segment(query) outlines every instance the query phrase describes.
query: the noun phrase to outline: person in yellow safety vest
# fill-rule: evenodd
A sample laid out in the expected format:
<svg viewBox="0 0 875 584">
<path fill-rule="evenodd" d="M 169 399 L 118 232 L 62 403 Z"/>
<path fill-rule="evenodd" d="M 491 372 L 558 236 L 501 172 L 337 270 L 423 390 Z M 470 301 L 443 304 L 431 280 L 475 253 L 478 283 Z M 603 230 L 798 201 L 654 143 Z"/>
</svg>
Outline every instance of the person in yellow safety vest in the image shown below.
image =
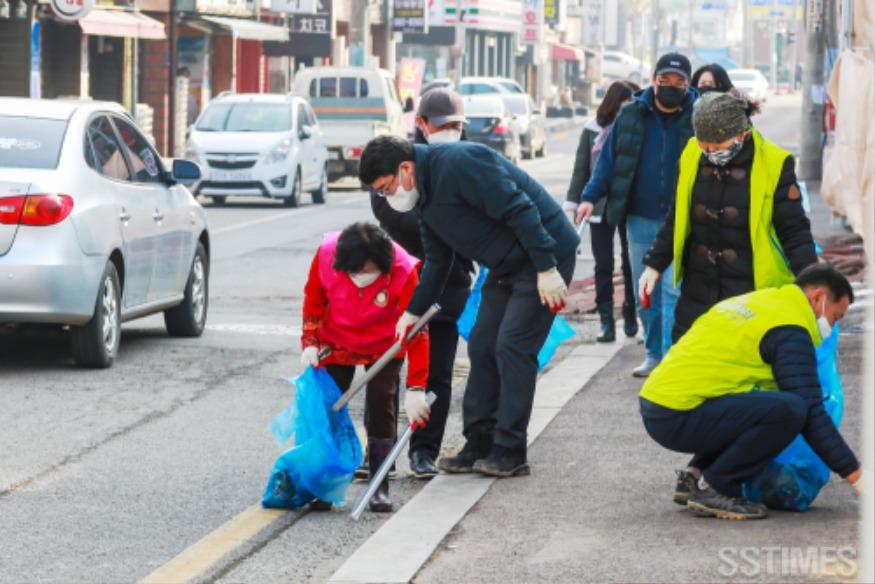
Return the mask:
<svg viewBox="0 0 875 584">
<path fill-rule="evenodd" d="M 741 498 L 741 485 L 755 475 L 801 433 L 818 457 L 861 492 L 861 466 L 824 409 L 814 349 L 827 337 L 853 301 L 853 291 L 847 279 L 829 264 L 815 264 L 802 271 L 793 284 L 756 291 L 720 302 L 697 320 L 648 378 L 640 393 L 640 409 L 646 431 L 658 443 L 669 450 L 695 454 L 702 465 L 697 469 L 690 469 L 673 498 L 699 515 L 730 519 L 753 519 L 766 517 L 766 507 Z"/>
<path fill-rule="evenodd" d="M 689 140 L 680 158 L 678 183 L 674 205 L 643 262 L 646 266 L 639 283 L 639 290 L 652 291 L 661 275 L 674 260 L 674 282 L 682 285 L 676 307 L 672 339 L 675 343 L 703 313 L 719 301 L 755 290 L 791 283 L 795 274 L 817 261 L 809 220 L 805 214 L 794 171 L 795 161 L 790 153 L 762 137 L 749 123 L 750 102 L 731 94 L 712 92 L 701 97 L 694 105 L 692 119 L 695 136 Z"/>
</svg>

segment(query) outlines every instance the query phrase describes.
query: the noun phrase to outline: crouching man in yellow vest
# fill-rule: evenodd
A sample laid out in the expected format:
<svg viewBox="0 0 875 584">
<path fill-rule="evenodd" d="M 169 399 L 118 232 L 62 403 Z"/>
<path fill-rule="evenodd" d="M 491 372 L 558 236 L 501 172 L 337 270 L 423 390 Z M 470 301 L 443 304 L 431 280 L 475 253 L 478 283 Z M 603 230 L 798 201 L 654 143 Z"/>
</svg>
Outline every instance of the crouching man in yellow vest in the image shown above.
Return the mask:
<svg viewBox="0 0 875 584">
<path fill-rule="evenodd" d="M 741 484 L 755 475 L 801 432 L 818 457 L 860 491 L 861 466 L 822 406 L 822 391 L 817 372 L 815 349 L 831 332 L 834 323 L 842 318 L 853 300 L 853 291 L 846 277 L 827 264 L 815 264 L 801 271 L 793 284 L 761 290 L 724 300 L 698 319 L 648 378 L 640 394 L 640 406 L 645 428 L 653 439 L 668 450 L 695 454 L 702 464 L 675 493 L 675 501 L 686 505 L 697 514 L 725 519 L 753 519 L 766 517 L 766 507 L 741 498 Z"/>
</svg>

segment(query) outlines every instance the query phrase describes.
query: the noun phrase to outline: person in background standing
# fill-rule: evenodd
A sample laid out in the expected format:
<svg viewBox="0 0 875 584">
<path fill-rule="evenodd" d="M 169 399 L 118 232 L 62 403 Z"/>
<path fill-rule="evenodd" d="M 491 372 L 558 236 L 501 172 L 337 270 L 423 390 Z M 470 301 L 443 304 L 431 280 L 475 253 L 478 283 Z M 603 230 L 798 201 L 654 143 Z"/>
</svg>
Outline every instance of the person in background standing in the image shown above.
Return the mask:
<svg viewBox="0 0 875 584">
<path fill-rule="evenodd" d="M 622 309 L 625 336 L 634 337 L 638 330 L 632 274 L 629 258 L 625 221 L 614 227 L 604 220 L 590 223 L 591 242 L 595 264 L 596 304 L 601 323 L 601 333 L 597 338 L 597 342 L 614 342 L 616 337 L 614 313 L 614 235 L 618 230 L 621 244 L 621 259 L 625 293 Z M 632 100 L 633 94 L 641 89 L 638 85 L 629 81 L 614 81 L 609 87 L 602 102 L 598 107 L 595 118 L 588 120 L 582 131 L 575 159 L 574 169 L 563 208 L 573 223 L 583 189 L 588 181 L 621 107 Z M 599 200 L 600 211 L 595 214 L 601 216 L 606 198 Z"/>
<path fill-rule="evenodd" d="M 711 91 L 717 91 L 725 93 L 733 90 L 734 86 L 728 74 L 724 68 L 718 64 L 714 63 L 705 65 L 696 70 L 691 79 L 691 84 L 701 95 Z"/>
<path fill-rule="evenodd" d="M 473 263 L 457 253 L 445 287 L 438 301 L 442 309 L 429 324 L 430 347 L 428 388 L 437 398 L 431 407 L 431 416 L 427 425 L 416 430 L 410 443 L 409 454 L 411 470 L 417 478 L 428 479 L 439 473 L 435 462 L 440 451 L 451 401 L 453 369 L 458 345 L 458 332 L 456 323 L 463 310 L 470 292 Z M 421 144 L 453 142 L 463 140 L 464 104 L 458 93 L 444 88 L 430 90 L 421 98 L 416 117 L 416 131 L 414 143 Z M 372 212 L 389 235 L 409 253 L 420 259 L 425 259 L 418 218 L 415 211 L 397 211 L 390 206 L 386 197 L 382 197 L 371 191 L 370 197 Z"/>
<path fill-rule="evenodd" d="M 678 163 L 682 149 L 693 134 L 691 119 L 693 104 L 699 93 L 689 87 L 691 68 L 689 60 L 681 54 L 669 53 L 658 60 L 652 80 L 652 86 L 635 94 L 633 103 L 622 109 L 609 136 L 592 175 L 583 192 L 576 221 L 589 220 L 598 201 L 607 196 L 605 219 L 612 225 L 619 226 L 625 219 L 633 274 L 633 285 L 637 286 L 643 269 L 642 259 L 654 240 L 675 195 Z M 632 372 L 635 377 L 647 377 L 663 357 L 667 343 L 662 334 L 673 317 L 673 304 L 667 301 L 663 315 L 663 300 L 674 300 L 676 292 L 670 282 L 654 290 L 649 307 L 638 306 L 644 330 L 646 360 Z"/>
</svg>

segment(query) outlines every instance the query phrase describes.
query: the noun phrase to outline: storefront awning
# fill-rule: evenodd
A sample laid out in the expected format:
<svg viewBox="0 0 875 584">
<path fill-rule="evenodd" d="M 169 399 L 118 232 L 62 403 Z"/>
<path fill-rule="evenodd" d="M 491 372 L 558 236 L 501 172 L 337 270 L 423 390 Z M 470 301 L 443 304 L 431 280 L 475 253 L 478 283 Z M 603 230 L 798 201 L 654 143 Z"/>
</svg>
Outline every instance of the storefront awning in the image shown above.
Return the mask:
<svg viewBox="0 0 875 584">
<path fill-rule="evenodd" d="M 229 31 L 239 39 L 267 41 L 289 41 L 289 34 L 287 30 L 281 27 L 250 20 L 212 16 L 201 16 L 200 18 L 207 22 Z"/>
<path fill-rule="evenodd" d="M 581 48 L 560 43 L 552 43 L 552 60 L 557 61 L 584 61 L 584 53 Z"/>
<path fill-rule="evenodd" d="M 163 23 L 138 12 L 132 12 L 94 9 L 78 22 L 84 34 L 101 36 L 124 37 L 143 39 L 166 39 L 166 36 Z"/>
</svg>

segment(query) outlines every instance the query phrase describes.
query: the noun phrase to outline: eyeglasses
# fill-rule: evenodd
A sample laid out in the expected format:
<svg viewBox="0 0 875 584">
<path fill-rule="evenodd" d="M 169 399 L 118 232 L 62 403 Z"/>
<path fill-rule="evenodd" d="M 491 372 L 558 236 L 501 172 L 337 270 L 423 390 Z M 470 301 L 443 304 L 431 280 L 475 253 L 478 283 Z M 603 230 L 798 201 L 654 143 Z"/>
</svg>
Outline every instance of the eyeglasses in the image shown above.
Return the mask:
<svg viewBox="0 0 875 584">
<path fill-rule="evenodd" d="M 372 192 L 378 196 L 383 198 L 387 197 L 392 189 L 392 185 L 399 181 L 399 176 L 396 174 L 390 182 L 381 189 L 372 188 Z"/>
</svg>

